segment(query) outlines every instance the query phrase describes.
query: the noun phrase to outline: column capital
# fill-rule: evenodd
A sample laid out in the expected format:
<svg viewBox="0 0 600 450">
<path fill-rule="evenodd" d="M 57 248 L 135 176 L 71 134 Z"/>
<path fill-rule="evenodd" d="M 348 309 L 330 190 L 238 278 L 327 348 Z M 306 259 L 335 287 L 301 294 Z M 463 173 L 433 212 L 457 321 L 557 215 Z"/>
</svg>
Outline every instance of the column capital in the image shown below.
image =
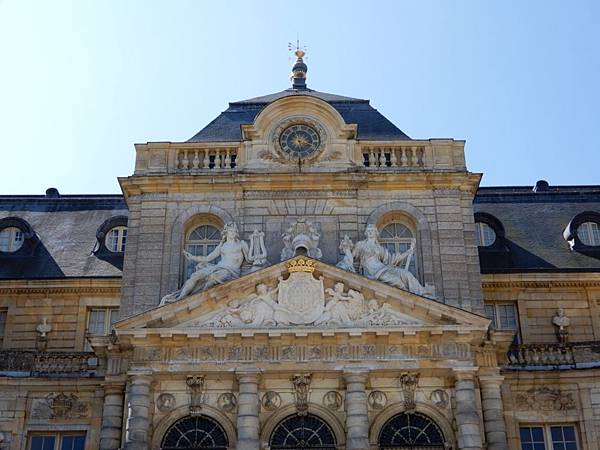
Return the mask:
<svg viewBox="0 0 600 450">
<path fill-rule="evenodd" d="M 457 369 L 453 369 L 454 376 L 456 381 L 474 381 L 476 377 L 477 372 L 478 368 L 455 368 Z"/>
<path fill-rule="evenodd" d="M 479 376 L 480 385 L 484 386 L 488 385 L 497 386 L 501 386 L 505 378 L 504 376 L 500 375 L 487 375 L 483 376 Z"/>
<path fill-rule="evenodd" d="M 343 372 L 343 378 L 345 382 L 367 383 L 369 376 L 369 369 L 357 368 L 355 369 L 345 369 Z"/>
<path fill-rule="evenodd" d="M 125 390 L 125 384 L 123 383 L 118 383 L 108 382 L 110 383 L 105 383 L 103 387 L 104 389 L 105 395 L 118 394 L 123 394 Z"/>
<path fill-rule="evenodd" d="M 258 383 L 263 372 L 259 369 L 246 369 L 240 370 L 235 372 L 236 378 L 239 382 L 254 383 Z"/>
</svg>

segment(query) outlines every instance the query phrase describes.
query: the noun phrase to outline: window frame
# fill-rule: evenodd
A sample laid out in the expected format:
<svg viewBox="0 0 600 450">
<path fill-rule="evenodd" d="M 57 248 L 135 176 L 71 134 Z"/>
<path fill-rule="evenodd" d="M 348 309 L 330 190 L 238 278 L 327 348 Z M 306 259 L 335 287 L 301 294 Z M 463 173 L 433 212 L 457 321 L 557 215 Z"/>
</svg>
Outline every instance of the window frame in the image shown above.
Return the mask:
<svg viewBox="0 0 600 450">
<path fill-rule="evenodd" d="M 111 228 L 107 231 L 104 241 L 106 247 L 109 252 L 116 253 L 124 253 L 125 251 L 127 239 L 128 227 L 123 225 L 119 225 Z M 113 244 L 114 243 L 113 236 L 113 231 L 117 231 L 116 249 L 114 249 Z"/>
<path fill-rule="evenodd" d="M 498 238 L 496 231 L 489 223 L 482 221 L 475 221 L 475 240 L 478 248 L 487 248 L 493 246 Z M 490 230 L 493 235 L 493 240 L 485 245 L 484 243 L 484 239 L 481 238 L 487 234 L 484 231 Z"/>
<path fill-rule="evenodd" d="M 196 222 L 190 227 L 185 235 L 183 246 L 184 250 L 189 252 L 196 256 L 199 254 L 190 251 L 190 246 L 202 246 L 206 252 L 206 256 L 212 252 L 222 241 L 222 231 L 223 227 L 212 221 L 208 220 Z M 215 229 L 218 235 L 218 239 L 203 239 L 194 240 L 190 239 L 193 234 L 202 227 L 210 227 Z M 188 261 L 185 257 L 183 257 L 182 266 L 182 282 L 185 282 L 192 274 L 197 263 Z M 210 252 L 209 250 L 210 246 L 214 246 Z"/>
<path fill-rule="evenodd" d="M 600 224 L 595 221 L 589 220 L 582 223 L 578 226 L 576 230 L 578 239 L 580 240 L 582 244 L 588 247 L 600 247 Z M 586 230 L 589 236 L 593 241 L 593 235 L 597 235 L 597 242 L 588 243 L 584 242 L 580 235 L 581 229 L 585 226 L 589 226 L 586 228 L 593 228 L 594 225 L 596 229 L 595 232 L 591 230 Z"/>
<path fill-rule="evenodd" d="M 519 423 L 519 441 L 520 449 L 523 450 L 523 444 L 521 440 L 521 428 L 542 428 L 543 433 L 545 450 L 553 450 L 555 442 L 552 437 L 552 427 L 572 427 L 574 432 L 576 450 L 582 450 L 581 444 L 581 439 L 579 435 L 579 430 L 578 423 L 574 422 L 557 422 L 555 423 Z M 564 430 L 563 432 L 563 438 L 564 436 Z M 564 441 L 560 442 L 564 444 Z"/>
<path fill-rule="evenodd" d="M 54 438 L 54 444 L 52 450 L 62 450 L 63 439 L 64 437 L 75 436 L 83 437 L 84 441 L 83 446 L 84 450 L 86 448 L 87 440 L 87 432 L 79 430 L 67 431 L 50 430 L 46 431 L 39 431 L 30 431 L 27 435 L 27 450 L 32 450 L 32 442 L 34 437 L 50 437 Z"/>
<path fill-rule="evenodd" d="M 579 237 L 579 229 L 581 225 L 589 222 L 596 223 L 600 230 L 600 212 L 592 211 L 585 211 L 574 216 L 568 224 L 563 232 L 563 237 L 568 243 L 571 251 L 579 252 L 585 254 L 590 254 L 596 256 L 600 253 L 600 245 L 586 245 Z"/>
<path fill-rule="evenodd" d="M 418 250 L 418 243 L 417 234 L 414 228 L 404 221 L 396 219 L 392 219 L 384 222 L 377 227 L 379 244 L 389 251 L 388 245 L 393 245 L 394 249 L 394 253 L 402 253 L 406 251 L 401 249 L 402 244 L 410 246 L 414 241 L 414 251 L 411 257 L 411 261 L 407 269 L 419 280 L 420 276 Z M 398 225 L 405 228 L 411 235 L 410 237 L 398 237 L 400 236 L 386 237 L 382 236 L 385 229 L 391 226 L 395 228 Z M 404 268 L 405 264 L 401 267 Z"/>
<path fill-rule="evenodd" d="M 514 332 L 515 338 L 517 340 L 512 343 L 517 344 L 521 342 L 521 330 L 519 316 L 519 307 L 518 302 L 504 301 L 500 301 L 498 302 L 484 302 L 484 307 L 486 310 L 486 317 L 492 321 L 491 325 L 495 331 L 504 332 L 509 331 Z M 515 322 L 515 328 L 499 327 L 501 314 L 500 313 L 500 307 L 509 305 L 513 307 L 515 315 L 514 314 Z M 488 307 L 494 309 L 493 317 L 489 317 L 487 311 Z"/>
<path fill-rule="evenodd" d="M 91 346 L 87 337 L 98 336 L 108 336 L 111 334 L 113 325 L 118 319 L 118 314 L 121 308 L 117 306 L 91 306 L 87 308 L 86 315 L 86 320 L 85 335 L 86 337 L 84 345 L 84 351 L 88 352 L 92 352 L 93 350 Z M 103 325 L 104 329 L 104 334 L 90 334 L 90 322 L 92 315 L 93 311 L 102 311 L 104 314 L 104 321 Z M 111 321 L 113 312 L 117 312 L 117 317 L 114 323 Z"/>
</svg>

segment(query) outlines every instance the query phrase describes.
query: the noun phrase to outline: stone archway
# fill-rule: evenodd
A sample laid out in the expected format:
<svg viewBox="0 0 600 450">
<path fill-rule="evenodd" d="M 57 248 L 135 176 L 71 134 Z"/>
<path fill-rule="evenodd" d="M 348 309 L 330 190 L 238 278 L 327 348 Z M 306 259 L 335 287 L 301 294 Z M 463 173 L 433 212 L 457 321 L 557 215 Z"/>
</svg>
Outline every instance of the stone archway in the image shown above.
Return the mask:
<svg viewBox="0 0 600 450">
<path fill-rule="evenodd" d="M 269 448 L 272 450 L 304 450 L 312 449 L 319 450 L 336 449 L 336 439 L 333 429 L 321 418 L 313 414 L 292 414 L 280 421 L 275 427 L 269 439 Z"/>
<path fill-rule="evenodd" d="M 224 429 L 217 421 L 210 417 L 202 415 L 192 416 L 188 415 L 179 419 L 170 426 L 164 435 L 161 441 L 161 450 L 227 450 L 229 447 L 229 441 L 226 433 Z"/>
</svg>

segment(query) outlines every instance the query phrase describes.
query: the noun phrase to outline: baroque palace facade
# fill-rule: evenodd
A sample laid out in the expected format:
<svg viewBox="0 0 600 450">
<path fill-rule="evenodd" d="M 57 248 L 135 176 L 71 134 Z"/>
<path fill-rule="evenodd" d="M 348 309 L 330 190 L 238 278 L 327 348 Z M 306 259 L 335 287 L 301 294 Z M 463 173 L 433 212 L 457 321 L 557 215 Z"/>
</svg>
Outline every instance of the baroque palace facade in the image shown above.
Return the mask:
<svg viewBox="0 0 600 450">
<path fill-rule="evenodd" d="M 313 449 L 595 450 L 600 439 L 600 186 L 551 186 L 542 180 L 533 187 L 478 188 L 481 175 L 466 170 L 463 141 L 448 139 L 411 139 L 364 100 L 319 92 L 306 88 L 306 67 L 298 50 L 290 90 L 234 103 L 189 141 L 137 144 L 134 175 L 119 179 L 123 195 L 62 195 L 51 187 L 44 196 L 0 196 L 0 450 Z"/>
</svg>

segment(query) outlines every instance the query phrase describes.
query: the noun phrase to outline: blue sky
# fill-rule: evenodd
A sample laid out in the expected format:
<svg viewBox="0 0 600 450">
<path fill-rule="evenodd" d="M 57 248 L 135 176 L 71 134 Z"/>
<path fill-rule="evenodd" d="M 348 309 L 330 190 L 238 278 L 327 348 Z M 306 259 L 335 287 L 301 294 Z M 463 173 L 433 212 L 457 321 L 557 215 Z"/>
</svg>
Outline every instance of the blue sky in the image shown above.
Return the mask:
<svg viewBox="0 0 600 450">
<path fill-rule="evenodd" d="M 600 1 L 304 1 L 300 2 L 278 1 L 50 1 L 0 0 L 0 127 L 2 163 L 0 194 L 40 194 L 53 185 L 64 194 L 121 192 L 115 177 L 131 175 L 134 162 L 133 143 L 151 141 L 181 141 L 189 138 L 227 107 L 227 102 L 287 89 L 292 61 L 286 45 L 298 35 L 308 47 L 309 88 L 367 99 L 412 138 L 447 137 L 465 139 L 469 170 L 484 173 L 482 185 L 530 185 L 544 177 L 552 184 L 599 184 L 600 141 L 596 137 L 600 122 Z"/>
</svg>

